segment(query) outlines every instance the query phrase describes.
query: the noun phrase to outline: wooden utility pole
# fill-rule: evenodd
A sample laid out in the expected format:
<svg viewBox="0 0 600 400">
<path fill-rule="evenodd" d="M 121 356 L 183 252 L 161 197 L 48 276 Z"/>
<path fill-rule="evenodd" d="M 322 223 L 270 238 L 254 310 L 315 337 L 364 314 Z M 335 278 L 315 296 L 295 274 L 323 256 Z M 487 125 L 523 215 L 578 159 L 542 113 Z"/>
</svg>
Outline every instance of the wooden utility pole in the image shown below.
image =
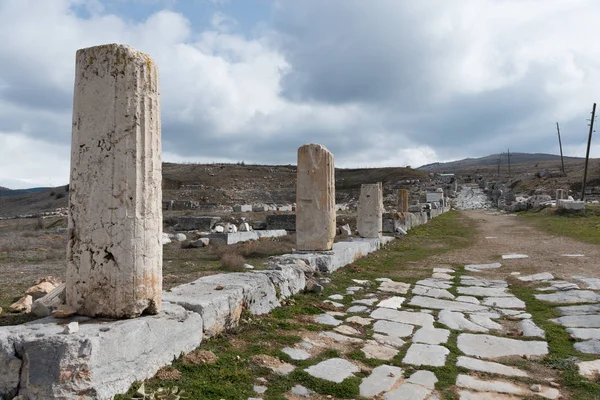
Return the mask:
<svg viewBox="0 0 600 400">
<path fill-rule="evenodd" d="M 510 149 L 508 149 L 507 157 L 508 161 L 508 166 L 509 178 L 511 175 L 511 166 L 510 157 L 511 157 L 510 153 Z"/>
<path fill-rule="evenodd" d="M 562 146 L 560 132 L 559 125 L 558 121 L 556 124 L 557 128 L 559 144 L 561 159 L 562 170 L 563 174 L 566 174 L 565 171 L 563 156 Z"/>
<path fill-rule="evenodd" d="M 501 155 L 500 153 L 498 157 L 497 170 L 497 175 L 499 178 L 500 174 L 500 169 L 501 159 Z"/>
<path fill-rule="evenodd" d="M 588 141 L 586 156 L 585 166 L 584 171 L 584 175 L 582 191 L 581 200 L 584 201 L 587 176 L 589 156 L 592 136 L 593 130 L 594 121 L 595 117 L 596 103 L 593 103 L 592 115 L 591 118 L 590 123 L 590 127 Z"/>
</svg>

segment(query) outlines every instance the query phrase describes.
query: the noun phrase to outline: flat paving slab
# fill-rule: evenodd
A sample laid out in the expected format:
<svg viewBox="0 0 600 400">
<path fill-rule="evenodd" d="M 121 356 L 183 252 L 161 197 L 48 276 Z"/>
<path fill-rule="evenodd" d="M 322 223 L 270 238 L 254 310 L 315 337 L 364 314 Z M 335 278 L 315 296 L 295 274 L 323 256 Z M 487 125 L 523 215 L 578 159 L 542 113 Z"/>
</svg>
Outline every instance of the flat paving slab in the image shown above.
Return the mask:
<svg viewBox="0 0 600 400">
<path fill-rule="evenodd" d="M 474 358 L 463 356 L 459 356 L 456 365 L 470 370 L 507 376 L 522 377 L 528 377 L 527 373 L 515 367 L 508 366 L 495 362 L 486 361 Z"/>
<path fill-rule="evenodd" d="M 536 299 L 553 303 L 594 303 L 600 301 L 600 295 L 592 291 L 586 290 L 572 290 L 564 292 L 559 292 L 548 294 L 539 294 L 535 295 Z"/>
<path fill-rule="evenodd" d="M 544 341 L 526 341 L 514 339 L 498 337 L 489 335 L 483 335 L 463 333 L 458 336 L 457 343 L 458 347 L 464 354 L 472 356 L 479 356 L 485 358 L 494 358 L 506 356 L 538 356 L 548 354 L 548 344 Z"/>
<path fill-rule="evenodd" d="M 370 375 L 363 379 L 359 387 L 360 396 L 367 397 L 373 397 L 391 389 L 402 379 L 402 369 L 398 367 L 386 365 L 382 365 L 373 369 Z"/>
<path fill-rule="evenodd" d="M 344 359 L 338 358 L 333 358 L 321 362 L 305 369 L 308 374 L 314 377 L 337 383 L 341 383 L 345 379 L 354 376 L 354 373 L 360 372 L 360 368 L 354 364 Z"/>
<path fill-rule="evenodd" d="M 398 337 L 406 337 L 411 335 L 413 331 L 414 327 L 413 325 L 397 322 L 385 320 L 377 320 L 373 326 L 373 330 L 376 332 Z"/>
<path fill-rule="evenodd" d="M 407 324 L 423 326 L 426 325 L 432 325 L 434 321 L 434 317 L 429 314 L 421 312 L 402 311 L 383 308 L 378 308 L 371 313 L 369 317 L 376 319 L 383 319 Z"/>
<path fill-rule="evenodd" d="M 445 365 L 446 357 L 449 353 L 449 350 L 445 347 L 438 345 L 420 344 L 416 343 L 411 345 L 402 361 L 402 363 L 420 366 L 422 365 L 427 366 L 435 366 L 437 367 Z"/>
<path fill-rule="evenodd" d="M 446 343 L 449 337 L 450 331 L 445 329 L 437 328 L 430 326 L 425 326 L 416 331 L 412 339 L 414 343 L 434 344 L 436 345 Z"/>
<path fill-rule="evenodd" d="M 470 303 L 463 303 L 451 300 L 437 299 L 427 297 L 419 296 L 414 296 L 409 303 L 410 305 L 419 307 L 443 310 L 457 311 L 462 312 L 466 312 L 487 311 L 488 307 Z"/>
</svg>

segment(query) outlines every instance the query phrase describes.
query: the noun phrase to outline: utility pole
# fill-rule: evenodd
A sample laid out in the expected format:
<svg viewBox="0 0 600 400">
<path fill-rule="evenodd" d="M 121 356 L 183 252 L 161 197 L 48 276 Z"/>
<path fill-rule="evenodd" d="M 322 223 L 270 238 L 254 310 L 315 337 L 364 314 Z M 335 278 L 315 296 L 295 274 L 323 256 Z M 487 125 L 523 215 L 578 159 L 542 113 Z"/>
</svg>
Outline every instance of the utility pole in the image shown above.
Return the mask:
<svg viewBox="0 0 600 400">
<path fill-rule="evenodd" d="M 511 175 L 511 166 L 510 157 L 511 157 L 510 153 L 510 149 L 508 149 L 507 157 L 508 161 L 508 165 L 509 179 Z"/>
<path fill-rule="evenodd" d="M 562 147 L 561 140 L 559 125 L 558 121 L 556 124 L 557 128 L 559 144 L 561 159 L 562 171 L 566 176 L 564 164 Z"/>
<path fill-rule="evenodd" d="M 590 123 L 590 127 L 588 141 L 586 156 L 585 166 L 584 171 L 584 175 L 581 199 L 584 202 L 586 184 L 588 167 L 589 156 L 592 136 L 593 130 L 594 121 L 595 117 L 596 103 L 593 103 L 592 115 L 591 118 Z"/>
<path fill-rule="evenodd" d="M 498 157 L 497 170 L 497 175 L 499 178 L 500 174 L 500 169 L 501 159 L 501 155 L 500 153 Z"/>
</svg>

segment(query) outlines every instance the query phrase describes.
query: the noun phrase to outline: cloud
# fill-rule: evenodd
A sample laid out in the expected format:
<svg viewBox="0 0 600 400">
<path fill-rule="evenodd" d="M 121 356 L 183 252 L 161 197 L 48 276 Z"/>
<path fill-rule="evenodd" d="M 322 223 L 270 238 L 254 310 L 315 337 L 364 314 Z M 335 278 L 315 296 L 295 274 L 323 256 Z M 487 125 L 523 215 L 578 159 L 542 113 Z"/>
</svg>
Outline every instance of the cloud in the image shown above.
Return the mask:
<svg viewBox="0 0 600 400">
<path fill-rule="evenodd" d="M 270 20 L 256 21 L 256 29 L 246 33 L 233 15 L 216 12 L 207 26 L 195 26 L 178 8 L 179 2 L 146 0 L 166 7 L 141 21 L 110 13 L 116 8 L 98 0 L 5 0 L 0 3 L 0 36 L 12 38 L 0 43 L 0 132 L 3 141 L 17 143 L 15 151 L 1 150 L 0 167 L 3 179 L 35 180 L 65 176 L 58 184 L 67 183 L 69 151 L 75 51 L 80 48 L 112 42 L 126 43 L 154 57 L 160 68 L 164 159 L 294 164 L 297 146 L 311 142 L 322 143 L 334 152 L 337 166 L 417 165 L 436 161 L 478 156 L 504 151 L 558 152 L 554 122 L 560 121 L 567 155 L 579 155 L 587 133 L 586 122 L 594 95 L 600 92 L 600 54 L 596 50 L 594 26 L 600 15 L 600 5 L 593 0 L 547 0 L 542 8 L 535 0 L 482 0 L 413 2 L 390 0 L 367 2 L 361 0 L 297 1 L 273 0 Z M 25 158 L 33 165 L 20 172 L 12 167 Z M 49 161 L 38 172 L 33 166 L 36 159 Z M 600 148 L 594 147 L 592 154 L 600 157 Z M 86 8 L 85 16 L 77 11 Z"/>
</svg>

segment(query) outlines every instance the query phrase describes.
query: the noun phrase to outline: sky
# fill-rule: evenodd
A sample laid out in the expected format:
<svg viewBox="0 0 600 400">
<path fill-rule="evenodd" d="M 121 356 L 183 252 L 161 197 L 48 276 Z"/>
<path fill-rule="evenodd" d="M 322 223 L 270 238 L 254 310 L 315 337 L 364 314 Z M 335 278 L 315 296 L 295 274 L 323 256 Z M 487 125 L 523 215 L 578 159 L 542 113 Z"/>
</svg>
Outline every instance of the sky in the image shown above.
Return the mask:
<svg viewBox="0 0 600 400">
<path fill-rule="evenodd" d="M 337 167 L 417 166 L 433 162 L 484 156 L 505 151 L 559 154 L 555 122 L 560 123 L 564 154 L 584 157 L 592 104 L 600 99 L 600 2 L 596 0 L 326 0 L 0 0 L 0 186 L 14 188 L 63 185 L 69 182 L 72 109 L 76 50 L 106 43 L 125 43 L 151 56 L 158 63 L 160 78 L 163 162 L 237 162 L 269 164 L 296 164 L 297 147 L 307 143 L 321 143 L 333 152 Z M 591 155 L 600 158 L 600 139 L 594 140 Z"/>
</svg>

